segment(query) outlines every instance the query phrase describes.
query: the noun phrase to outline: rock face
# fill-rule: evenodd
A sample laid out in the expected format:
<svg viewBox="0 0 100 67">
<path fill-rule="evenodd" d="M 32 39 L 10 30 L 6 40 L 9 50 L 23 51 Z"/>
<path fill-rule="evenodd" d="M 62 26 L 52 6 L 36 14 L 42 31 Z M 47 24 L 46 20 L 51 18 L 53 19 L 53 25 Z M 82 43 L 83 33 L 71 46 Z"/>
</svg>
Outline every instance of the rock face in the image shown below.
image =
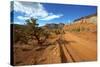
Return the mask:
<svg viewBox="0 0 100 67">
<path fill-rule="evenodd" d="M 87 16 L 79 18 L 79 19 L 74 20 L 74 22 L 73 23 L 69 25 L 66 25 L 62 28 L 66 31 L 75 32 L 80 32 L 84 31 L 88 32 L 89 31 L 96 32 L 97 28 L 97 14 L 93 14 L 88 16 Z"/>
<path fill-rule="evenodd" d="M 74 20 L 74 23 L 81 23 L 79 22 L 87 23 L 88 22 L 93 23 L 97 23 L 97 14 L 93 14 L 91 15 L 87 15 L 89 16 L 82 17 L 78 19 Z"/>
</svg>

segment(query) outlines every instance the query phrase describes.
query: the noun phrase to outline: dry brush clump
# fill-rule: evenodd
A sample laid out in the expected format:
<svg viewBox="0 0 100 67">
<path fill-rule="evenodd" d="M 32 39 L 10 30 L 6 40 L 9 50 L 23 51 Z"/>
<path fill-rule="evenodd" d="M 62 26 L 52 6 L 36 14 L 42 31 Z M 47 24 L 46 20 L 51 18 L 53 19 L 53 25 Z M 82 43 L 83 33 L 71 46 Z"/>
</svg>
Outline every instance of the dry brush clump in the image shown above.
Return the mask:
<svg viewBox="0 0 100 67">
<path fill-rule="evenodd" d="M 49 32 L 42 28 L 38 26 L 37 22 L 36 24 L 36 19 L 31 18 L 31 19 L 26 20 L 27 24 L 29 30 L 28 31 L 32 39 L 33 39 L 37 40 L 38 44 L 39 45 L 43 45 L 43 42 L 44 44 L 47 40 L 49 36 Z"/>
<path fill-rule="evenodd" d="M 36 21 L 38 20 L 36 19 L 33 18 L 26 20 L 27 24 L 20 26 L 21 25 L 14 26 L 13 33 L 13 42 L 15 43 L 20 41 L 22 43 L 28 44 L 28 41 L 31 40 L 36 40 L 38 45 L 43 45 L 47 40 L 49 36 L 49 32 L 44 29 L 41 27 L 39 27 Z"/>
</svg>

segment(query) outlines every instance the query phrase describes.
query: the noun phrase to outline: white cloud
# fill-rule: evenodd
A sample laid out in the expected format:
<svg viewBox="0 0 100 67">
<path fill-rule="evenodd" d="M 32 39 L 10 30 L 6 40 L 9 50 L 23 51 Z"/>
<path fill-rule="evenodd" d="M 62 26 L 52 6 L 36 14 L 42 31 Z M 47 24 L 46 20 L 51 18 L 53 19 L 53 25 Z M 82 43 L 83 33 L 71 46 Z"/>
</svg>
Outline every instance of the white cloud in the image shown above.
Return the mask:
<svg viewBox="0 0 100 67">
<path fill-rule="evenodd" d="M 51 20 L 57 18 L 59 18 L 63 16 L 64 15 L 50 15 L 52 16 L 48 16 L 45 18 L 39 20 L 48 20 L 46 21 Z"/>
<path fill-rule="evenodd" d="M 21 12 L 25 14 L 24 16 L 18 16 L 17 18 L 21 20 L 27 19 L 28 17 L 32 17 L 42 20 L 51 20 L 57 18 L 59 18 L 63 15 L 59 14 L 61 15 L 56 15 L 52 13 L 47 12 L 43 6 L 42 4 L 34 2 L 20 2 L 14 1 L 14 11 L 19 12 Z"/>
<path fill-rule="evenodd" d="M 17 18 L 21 20 L 25 20 L 29 19 L 29 17 L 17 16 Z"/>
<path fill-rule="evenodd" d="M 22 25 L 26 23 L 24 22 L 11 22 L 17 24 L 22 24 Z"/>
<path fill-rule="evenodd" d="M 26 2 L 28 3 L 22 2 L 14 2 L 14 10 L 17 11 L 21 12 L 25 14 L 25 16 L 37 18 L 40 17 L 40 18 L 48 16 L 48 12 L 46 11 L 45 10 L 43 6 L 39 3 L 34 3 L 28 2 L 30 3 Z"/>
</svg>

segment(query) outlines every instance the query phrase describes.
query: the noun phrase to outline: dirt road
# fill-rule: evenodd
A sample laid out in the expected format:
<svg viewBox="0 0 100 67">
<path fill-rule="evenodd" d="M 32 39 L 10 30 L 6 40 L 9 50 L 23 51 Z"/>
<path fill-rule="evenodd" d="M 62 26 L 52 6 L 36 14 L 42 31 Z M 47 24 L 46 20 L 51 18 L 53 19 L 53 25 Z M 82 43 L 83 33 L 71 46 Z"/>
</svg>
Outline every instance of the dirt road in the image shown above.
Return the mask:
<svg viewBox="0 0 100 67">
<path fill-rule="evenodd" d="M 96 42 L 93 42 L 92 40 L 92 42 L 81 38 L 76 35 L 75 35 L 71 33 L 67 32 L 66 34 L 62 36 L 64 41 L 65 42 L 59 43 L 59 44 L 61 48 L 62 51 L 64 51 L 64 55 L 66 56 L 67 60 L 67 62 L 73 62 L 86 61 L 90 61 L 98 59 L 96 58 L 97 56 L 97 52 L 96 54 L 97 50 Z"/>
</svg>

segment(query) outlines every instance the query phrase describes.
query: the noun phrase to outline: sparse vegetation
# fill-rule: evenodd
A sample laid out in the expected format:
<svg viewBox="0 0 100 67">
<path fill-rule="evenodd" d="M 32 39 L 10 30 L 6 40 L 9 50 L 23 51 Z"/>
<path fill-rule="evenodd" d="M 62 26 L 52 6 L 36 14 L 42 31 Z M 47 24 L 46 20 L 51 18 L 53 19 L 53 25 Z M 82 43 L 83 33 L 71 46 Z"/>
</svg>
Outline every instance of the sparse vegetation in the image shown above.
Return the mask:
<svg viewBox="0 0 100 67">
<path fill-rule="evenodd" d="M 85 27 L 80 27 L 74 28 L 74 27 L 70 29 L 66 29 L 66 32 L 82 32 L 89 31 L 89 28 Z"/>
<path fill-rule="evenodd" d="M 28 40 L 32 39 L 33 40 L 37 40 L 38 44 L 39 45 L 43 45 L 43 43 L 45 43 L 49 36 L 49 32 L 44 29 L 41 28 L 41 26 L 40 28 L 36 22 L 37 20 L 33 18 L 26 20 L 27 24 L 26 23 L 25 27 L 21 28 L 20 26 L 16 26 L 16 28 L 14 30 L 14 36 L 13 34 L 14 38 L 14 41 L 15 43 L 19 41 L 21 41 L 23 43 L 27 44 L 28 42 Z"/>
<path fill-rule="evenodd" d="M 28 35 L 32 37 L 30 38 L 37 40 L 39 45 L 43 45 L 44 41 L 45 43 L 48 38 L 49 34 L 49 32 L 45 30 L 38 26 L 37 22 L 36 24 L 36 19 L 31 18 L 31 19 L 26 20 L 28 28 L 28 33 L 31 35 Z"/>
</svg>

